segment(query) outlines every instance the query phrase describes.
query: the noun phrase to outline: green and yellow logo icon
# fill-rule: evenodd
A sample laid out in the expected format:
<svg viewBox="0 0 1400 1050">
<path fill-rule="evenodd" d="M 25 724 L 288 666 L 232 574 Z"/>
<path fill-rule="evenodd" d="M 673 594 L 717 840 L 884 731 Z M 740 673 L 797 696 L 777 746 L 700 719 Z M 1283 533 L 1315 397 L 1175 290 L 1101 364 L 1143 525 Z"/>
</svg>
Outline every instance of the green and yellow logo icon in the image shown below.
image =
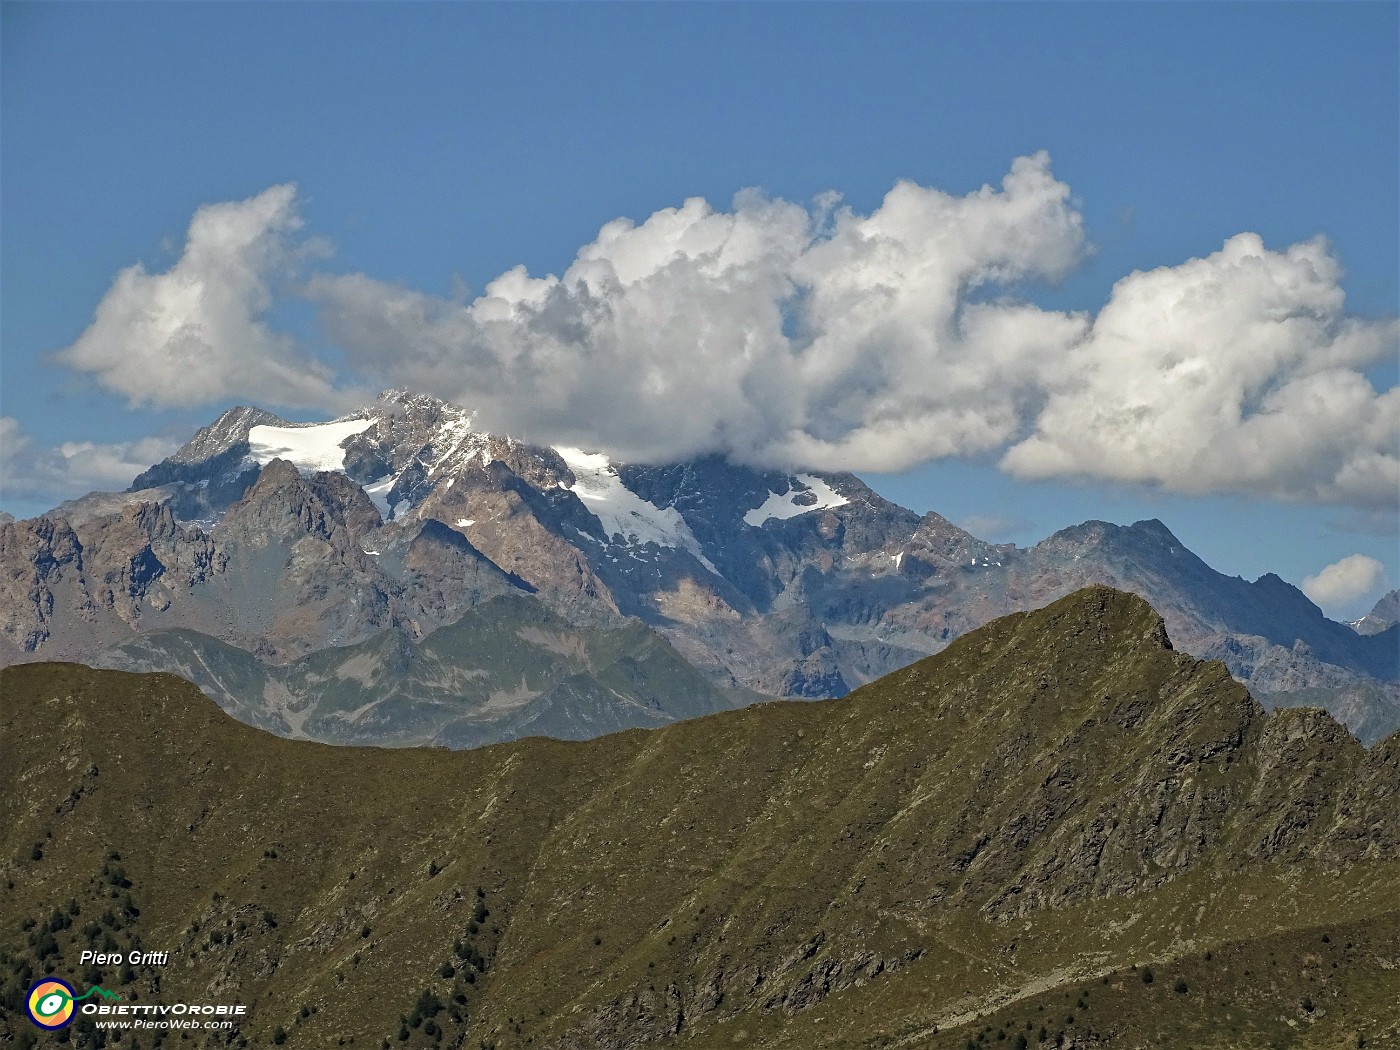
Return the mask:
<svg viewBox="0 0 1400 1050">
<path fill-rule="evenodd" d="M 107 1000 L 120 1000 L 119 996 L 96 985 L 82 996 L 77 996 L 72 986 L 60 979 L 50 977 L 38 981 L 30 988 L 25 1003 L 28 1016 L 35 1025 L 46 1030 L 60 1030 L 71 1023 L 75 1012 L 75 1003 L 96 994 Z"/>
</svg>

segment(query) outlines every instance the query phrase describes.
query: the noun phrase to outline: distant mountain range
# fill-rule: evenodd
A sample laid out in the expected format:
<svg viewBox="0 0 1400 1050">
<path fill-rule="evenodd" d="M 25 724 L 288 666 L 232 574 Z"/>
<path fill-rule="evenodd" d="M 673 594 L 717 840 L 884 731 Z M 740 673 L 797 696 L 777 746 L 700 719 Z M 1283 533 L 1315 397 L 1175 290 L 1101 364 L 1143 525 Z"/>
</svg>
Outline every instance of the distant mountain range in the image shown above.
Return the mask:
<svg viewBox="0 0 1400 1050">
<path fill-rule="evenodd" d="M 232 720 L 180 678 L 38 663 L 0 671 L 0 876 L 0 1042 L 25 1044 L 24 995 L 43 973 L 116 992 L 125 1003 L 220 1002 L 249 1004 L 237 1033 L 190 1031 L 190 1046 L 383 1046 L 619 1050 L 640 1046 L 783 1050 L 1156 1047 L 1168 1050 L 1394 1046 L 1400 1039 L 1400 806 L 1400 732 L 1366 750 L 1320 710 L 1265 711 L 1219 666 L 1172 651 L 1163 622 L 1141 599 L 1097 586 L 971 632 L 939 653 L 835 701 L 759 704 L 661 728 L 575 742 L 534 739 L 474 750 L 337 748 L 280 739 Z M 169 950 L 169 966 L 81 964 L 81 951 Z M 76 1046 L 101 1045 L 88 1017 L 70 1031 Z"/>
<path fill-rule="evenodd" d="M 0 662 L 69 658 L 135 669 L 187 672 L 242 718 L 307 734 L 332 722 L 288 722 L 298 669 L 314 653 L 366 644 L 386 652 L 430 637 L 482 604 L 506 596 L 543 606 L 570 626 L 605 633 L 641 621 L 712 683 L 719 706 L 755 695 L 833 697 L 931 653 L 1001 614 L 1038 607 L 1086 585 L 1100 583 L 1141 594 L 1159 608 L 1179 646 L 1198 656 L 1220 659 L 1266 703 L 1325 703 L 1369 741 L 1400 725 L 1400 628 L 1369 618 L 1356 628 L 1329 620 L 1299 591 L 1271 574 L 1251 583 L 1212 571 L 1157 520 L 1122 526 L 1092 521 L 1063 530 L 1031 548 L 985 543 L 935 513 L 920 515 L 886 501 L 853 475 L 758 471 L 715 458 L 665 465 L 620 464 L 576 449 L 540 447 L 476 430 L 467 411 L 430 397 L 397 391 L 335 422 L 294 425 L 253 407 L 232 409 L 120 494 L 91 494 L 39 518 L 0 525 Z M 388 740 L 419 740 L 427 722 L 388 726 Z M 522 694 L 547 694 L 557 679 L 527 675 Z M 653 725 L 622 689 L 615 709 Z"/>
<path fill-rule="evenodd" d="M 473 746 L 532 735 L 581 740 L 627 728 L 648 727 L 737 707 L 761 697 L 717 686 L 698 673 L 660 635 L 636 621 L 610 630 L 569 624 L 529 596 L 504 595 L 489 600 L 415 644 L 397 631 L 384 631 L 351 646 L 324 648 L 285 665 L 262 662 L 249 652 L 189 630 L 144 631 L 89 658 L 94 667 L 141 671 L 156 666 L 190 680 L 239 719 L 279 734 L 345 744 Z"/>
</svg>

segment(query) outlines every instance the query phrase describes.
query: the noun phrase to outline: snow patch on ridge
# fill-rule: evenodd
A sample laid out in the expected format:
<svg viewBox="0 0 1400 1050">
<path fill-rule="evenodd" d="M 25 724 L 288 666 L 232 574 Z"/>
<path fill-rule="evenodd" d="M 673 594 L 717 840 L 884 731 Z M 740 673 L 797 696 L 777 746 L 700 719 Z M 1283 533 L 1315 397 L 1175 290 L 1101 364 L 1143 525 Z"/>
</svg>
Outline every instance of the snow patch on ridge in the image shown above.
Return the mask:
<svg viewBox="0 0 1400 1050">
<path fill-rule="evenodd" d="M 487 454 L 487 435 L 477 434 L 472 428 L 473 416 L 458 416 L 443 424 L 434 439 L 434 445 L 439 446 L 446 451 L 440 451 L 429 473 L 430 478 L 448 465 L 454 462 L 458 454 L 469 442 L 476 446 L 473 454 L 485 461 Z"/>
<path fill-rule="evenodd" d="M 762 525 L 771 518 L 785 520 L 807 512 L 837 507 L 847 504 L 849 500 L 837 492 L 821 479 L 809 474 L 797 474 L 796 479 L 806 486 L 806 490 L 789 489 L 786 494 L 771 493 L 762 505 L 747 512 L 744 517 L 745 524 L 756 527 Z M 816 498 L 810 503 L 797 503 L 796 498 L 805 496 L 808 491 Z"/>
<path fill-rule="evenodd" d="M 388 501 L 388 495 L 397 480 L 398 475 L 391 473 L 373 483 L 362 487 L 380 513 L 382 519 L 387 522 L 390 517 L 390 507 Z"/>
<path fill-rule="evenodd" d="M 651 542 L 667 547 L 684 549 L 690 552 L 712 573 L 720 575 L 703 554 L 700 545 L 680 513 L 673 508 L 661 508 L 641 498 L 626 487 L 606 456 L 570 447 L 555 447 L 575 476 L 576 482 L 572 490 L 599 521 L 610 540 L 620 539 L 627 546 L 641 546 Z"/>
<path fill-rule="evenodd" d="M 279 458 L 290 462 L 303 472 L 340 471 L 344 468 L 345 451 L 340 445 L 347 439 L 366 430 L 376 422 L 371 418 L 355 418 L 318 424 L 278 426 L 256 425 L 248 431 L 250 455 L 261 466 Z"/>
</svg>

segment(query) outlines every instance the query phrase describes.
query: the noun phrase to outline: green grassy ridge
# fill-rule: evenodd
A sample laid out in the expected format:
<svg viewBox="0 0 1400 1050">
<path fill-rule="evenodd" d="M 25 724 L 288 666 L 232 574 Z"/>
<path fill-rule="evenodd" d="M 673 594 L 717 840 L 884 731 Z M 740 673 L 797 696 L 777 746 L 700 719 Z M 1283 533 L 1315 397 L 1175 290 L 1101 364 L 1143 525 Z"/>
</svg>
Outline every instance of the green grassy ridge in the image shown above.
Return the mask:
<svg viewBox="0 0 1400 1050">
<path fill-rule="evenodd" d="M 1017 1035 L 1025 1036 L 1024 1046 L 1188 1046 L 1211 1050 L 1386 1047 L 1400 1046 L 1400 973 L 1389 961 L 1400 955 L 1400 912 L 1358 922 L 1287 931 L 1241 942 L 1229 942 L 1209 951 L 1102 975 L 1100 979 L 1062 985 L 954 1027 L 888 1043 L 965 1050 L 968 1045 L 1017 1047 Z"/>
<path fill-rule="evenodd" d="M 1398 1019 L 1393 1005 L 1400 987 L 1400 915 L 1395 908 L 1400 866 L 1394 862 L 1344 874 L 1317 864 L 1291 862 L 1225 879 L 1210 871 L 1195 872 L 1150 893 L 1038 913 L 1008 925 L 965 913 L 930 931 L 930 949 L 917 963 L 880 981 L 838 992 L 816 1007 L 795 1016 L 747 1014 L 678 1044 L 706 1047 L 745 1046 L 792 1050 L 851 1050 L 891 1046 L 962 1048 L 987 1026 L 1009 1032 L 1006 1043 L 993 1038 L 985 1044 L 1011 1046 L 1029 1018 L 1049 1025 L 1049 1047 L 1060 1029 L 1087 1045 L 1142 1047 L 1253 1046 L 1354 1046 L 1357 1033 L 1372 1047 L 1391 1045 Z M 1090 1025 L 1066 1026 L 1063 999 L 1073 1005 L 1083 989 L 1118 983 L 1147 965 L 1154 969 L 1154 995 L 1091 1001 Z M 1222 999 L 1256 1039 L 1249 1041 L 1213 1024 Z M 1297 1034 L 1285 1023 L 1308 994 L 1321 1008 Z M 1305 958 L 1334 944 L 1326 962 L 1341 961 L 1339 971 L 1320 969 Z M 1187 981 L 1189 998 L 1178 999 L 1173 989 L 1177 978 Z M 1318 1041 L 1338 1031 L 1342 1041 Z M 1104 1040 L 1086 1042 L 1091 1029 Z"/>
<path fill-rule="evenodd" d="M 1158 618 L 1142 601 L 1098 587 L 966 636 L 945 652 L 834 702 L 770 704 L 577 744 L 535 739 L 468 752 L 341 748 L 275 739 L 227 718 L 179 679 L 40 664 L 4 670 L 0 731 L 0 873 L 11 897 L 0 930 L 7 959 L 38 964 L 21 923 L 77 900 L 84 917 L 106 902 L 102 868 L 117 851 L 139 913 L 129 927 L 149 947 L 179 949 L 181 966 L 165 969 L 161 993 L 219 988 L 255 1007 L 243 1035 L 260 1046 L 281 1026 L 291 1045 L 376 1045 L 619 1046 L 667 1040 L 717 1047 L 747 1029 L 760 1046 L 873 1046 L 942 1024 L 962 1010 L 994 1010 L 1065 968 L 1099 974 L 1317 921 L 1392 921 L 1400 844 L 1394 811 L 1397 737 L 1367 752 L 1315 711 L 1267 715 L 1220 669 L 1168 651 Z M 61 929 L 46 964 L 65 965 L 82 945 Z M 152 977 L 135 975 L 133 989 L 150 997 Z M 425 1020 L 423 994 L 444 1005 Z"/>
</svg>

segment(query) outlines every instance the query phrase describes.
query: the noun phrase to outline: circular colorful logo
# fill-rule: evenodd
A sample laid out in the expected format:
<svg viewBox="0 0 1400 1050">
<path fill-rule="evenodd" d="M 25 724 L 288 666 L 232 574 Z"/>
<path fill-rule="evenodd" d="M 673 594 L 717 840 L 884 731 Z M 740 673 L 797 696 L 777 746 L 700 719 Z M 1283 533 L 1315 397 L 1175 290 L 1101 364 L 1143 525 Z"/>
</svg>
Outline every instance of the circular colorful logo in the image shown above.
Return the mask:
<svg viewBox="0 0 1400 1050">
<path fill-rule="evenodd" d="M 71 1023 L 75 1011 L 74 1002 L 74 989 L 64 981 L 56 978 L 46 978 L 35 983 L 29 991 L 26 1000 L 26 1010 L 32 1022 L 44 1030 L 57 1030 L 65 1027 Z"/>
</svg>

